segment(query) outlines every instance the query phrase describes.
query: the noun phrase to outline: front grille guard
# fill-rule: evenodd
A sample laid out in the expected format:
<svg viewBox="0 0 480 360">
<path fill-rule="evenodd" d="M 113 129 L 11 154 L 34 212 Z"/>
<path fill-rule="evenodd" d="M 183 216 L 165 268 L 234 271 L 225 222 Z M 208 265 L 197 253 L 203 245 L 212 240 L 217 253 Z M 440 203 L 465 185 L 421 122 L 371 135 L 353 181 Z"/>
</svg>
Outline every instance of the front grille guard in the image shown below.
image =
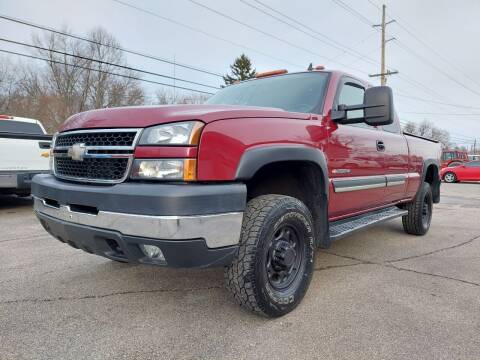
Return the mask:
<svg viewBox="0 0 480 360">
<path fill-rule="evenodd" d="M 68 147 L 56 147 L 56 137 L 63 135 L 59 134 L 51 141 L 54 145 L 52 154 L 53 158 L 52 168 L 53 174 L 56 178 L 72 181 L 89 183 L 110 184 L 115 184 L 124 182 L 128 178 L 133 163 L 134 151 L 136 145 L 141 135 L 142 129 L 134 128 L 123 128 L 121 129 L 105 129 L 83 130 L 72 131 L 64 134 L 80 133 L 117 132 L 137 132 L 131 146 L 85 146 L 86 149 L 85 158 L 100 158 L 104 159 L 109 158 L 128 158 L 128 162 L 126 167 L 124 176 L 119 179 L 108 179 L 88 178 L 67 176 L 57 173 L 56 158 L 59 157 L 68 157 Z M 107 150 L 108 153 L 99 153 L 99 150 Z"/>
</svg>

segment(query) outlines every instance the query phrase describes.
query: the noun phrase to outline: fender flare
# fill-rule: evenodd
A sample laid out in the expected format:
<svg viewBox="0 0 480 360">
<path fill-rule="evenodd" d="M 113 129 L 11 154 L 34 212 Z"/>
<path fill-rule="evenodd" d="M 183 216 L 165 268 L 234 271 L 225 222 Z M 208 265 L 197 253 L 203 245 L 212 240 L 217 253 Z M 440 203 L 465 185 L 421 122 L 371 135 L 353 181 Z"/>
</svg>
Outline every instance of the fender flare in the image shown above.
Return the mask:
<svg viewBox="0 0 480 360">
<path fill-rule="evenodd" d="M 259 147 L 255 147 L 248 150 L 243 154 L 237 168 L 235 179 L 238 181 L 247 181 L 253 178 L 256 173 L 263 167 L 267 165 L 282 162 L 295 161 L 312 163 L 318 166 L 322 178 L 317 182 L 320 187 L 319 197 L 315 202 L 315 211 L 318 215 L 314 219 L 316 238 L 316 247 L 328 248 L 330 244 L 328 213 L 329 191 L 329 183 L 327 161 L 324 153 L 319 149 L 303 145 L 267 145 Z"/>
<path fill-rule="evenodd" d="M 326 157 L 322 151 L 312 147 L 301 145 L 264 145 L 266 146 L 256 147 L 248 150 L 243 154 L 237 167 L 235 178 L 238 181 L 247 181 L 253 177 L 261 168 L 267 165 L 279 162 L 292 161 L 303 161 L 316 164 L 320 169 L 323 177 L 322 180 L 324 186 L 322 190 L 328 196 L 328 192 L 329 183 Z"/>
<path fill-rule="evenodd" d="M 433 183 L 432 184 L 433 202 L 435 203 L 439 203 L 440 201 L 440 184 L 441 186 L 440 170 L 441 166 L 440 165 L 440 161 L 437 159 L 425 159 L 423 164 L 422 175 L 422 183 L 426 181 L 427 171 L 430 166 L 433 165 L 437 168 L 438 175 L 438 179 L 434 179 Z"/>
</svg>

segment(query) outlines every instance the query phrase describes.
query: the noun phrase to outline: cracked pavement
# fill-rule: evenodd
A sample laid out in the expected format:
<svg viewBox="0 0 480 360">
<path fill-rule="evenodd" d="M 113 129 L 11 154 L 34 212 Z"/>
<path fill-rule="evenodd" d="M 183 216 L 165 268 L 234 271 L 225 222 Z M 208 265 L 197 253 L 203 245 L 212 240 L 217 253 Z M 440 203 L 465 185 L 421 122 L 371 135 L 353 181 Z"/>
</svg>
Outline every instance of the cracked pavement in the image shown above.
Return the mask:
<svg viewBox="0 0 480 360">
<path fill-rule="evenodd" d="M 253 315 L 239 308 L 224 289 L 222 269 L 180 270 L 117 263 L 76 250 L 52 238 L 40 227 L 31 210 L 31 200 L 0 196 L 0 359 L 111 359 L 126 358 L 207 359 L 287 358 L 316 359 L 480 359 L 480 184 L 442 184 L 442 203 L 435 206 L 432 228 L 425 238 L 406 235 L 398 219 L 338 241 L 330 249 L 317 252 L 315 274 L 303 303 L 292 313 L 280 319 L 270 320 Z"/>
</svg>

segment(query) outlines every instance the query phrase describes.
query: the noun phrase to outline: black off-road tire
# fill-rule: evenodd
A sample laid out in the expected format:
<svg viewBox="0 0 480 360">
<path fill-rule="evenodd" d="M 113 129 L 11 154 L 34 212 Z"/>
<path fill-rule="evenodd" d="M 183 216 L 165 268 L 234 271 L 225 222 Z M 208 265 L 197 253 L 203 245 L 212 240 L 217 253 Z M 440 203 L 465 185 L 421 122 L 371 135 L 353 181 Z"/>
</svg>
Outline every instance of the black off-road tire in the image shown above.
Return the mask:
<svg viewBox="0 0 480 360">
<path fill-rule="evenodd" d="M 306 292 L 312 277 L 314 268 L 314 237 L 312 217 L 308 209 L 302 202 L 295 198 L 281 195 L 263 195 L 249 201 L 244 216 L 238 253 L 235 259 L 225 270 L 225 276 L 226 286 L 240 305 L 245 308 L 268 317 L 277 317 L 285 315 L 291 311 L 300 303 Z M 297 269 L 295 275 L 289 275 L 292 282 L 288 287 L 279 290 L 276 281 L 275 272 L 272 276 L 272 264 L 277 265 L 278 253 L 279 232 L 283 232 L 286 228 L 285 236 L 291 241 L 292 236 L 290 231 L 295 232 L 295 243 L 299 244 L 293 247 L 296 259 L 301 254 L 301 262 L 294 266 L 290 264 L 290 269 Z M 283 275 L 276 279 L 284 279 Z"/>
<path fill-rule="evenodd" d="M 408 214 L 402 217 L 403 228 L 406 233 L 414 235 L 424 235 L 429 231 L 432 216 L 433 206 L 433 197 L 430 184 L 424 182 L 421 187 L 417 195 L 413 201 L 405 205 L 405 209 L 408 210 Z"/>
</svg>

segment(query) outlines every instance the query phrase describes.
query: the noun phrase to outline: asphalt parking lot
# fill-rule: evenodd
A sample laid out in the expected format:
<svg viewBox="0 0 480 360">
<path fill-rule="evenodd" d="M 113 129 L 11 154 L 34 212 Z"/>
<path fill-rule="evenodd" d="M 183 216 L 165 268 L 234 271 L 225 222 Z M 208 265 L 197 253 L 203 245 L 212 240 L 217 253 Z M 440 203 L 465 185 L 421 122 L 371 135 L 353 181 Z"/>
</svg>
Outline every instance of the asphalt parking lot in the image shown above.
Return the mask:
<svg viewBox="0 0 480 360">
<path fill-rule="evenodd" d="M 222 287 L 223 269 L 193 270 L 177 270 L 116 263 L 74 249 L 52 238 L 41 228 L 31 209 L 31 200 L 0 196 L 0 359 L 62 359 L 85 358 L 100 359 L 139 358 L 242 359 L 246 358 L 337 359 L 480 359 L 480 184 L 442 184 L 442 203 L 436 206 L 431 230 L 425 238 L 405 235 L 399 219 L 339 241 L 326 251 L 317 252 L 316 271 L 307 295 L 298 309 L 283 318 L 271 320 L 253 315 L 239 308 Z"/>
</svg>

